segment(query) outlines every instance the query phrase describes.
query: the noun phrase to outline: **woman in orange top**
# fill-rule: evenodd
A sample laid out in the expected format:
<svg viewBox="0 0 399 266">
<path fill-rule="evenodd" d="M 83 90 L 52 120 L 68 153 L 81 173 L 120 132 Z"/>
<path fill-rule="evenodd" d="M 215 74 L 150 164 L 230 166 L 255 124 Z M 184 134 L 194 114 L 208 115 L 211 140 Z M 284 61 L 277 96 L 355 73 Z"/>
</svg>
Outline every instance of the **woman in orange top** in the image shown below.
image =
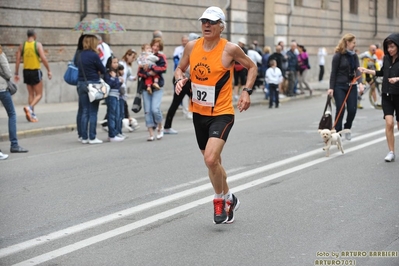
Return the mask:
<svg viewBox="0 0 399 266">
<path fill-rule="evenodd" d="M 221 34 L 225 28 L 225 15 L 220 8 L 212 6 L 207 9 L 199 19 L 202 24 L 202 38 L 189 42 L 184 49 L 184 53 L 175 72 L 176 85 L 175 90 L 178 96 L 184 86 L 191 86 L 192 94 L 190 109 L 193 113 L 193 121 L 198 145 L 203 155 L 215 193 L 214 202 L 214 223 L 232 223 L 234 219 L 234 211 L 238 209 L 240 202 L 230 191 L 226 181 L 227 175 L 221 164 L 221 153 L 234 122 L 234 111 L 232 89 L 233 70 L 235 61 L 241 63 L 248 71 L 247 81 L 238 101 L 237 106 L 240 112 L 247 110 L 250 105 L 250 96 L 257 74 L 257 67 L 238 45 L 221 38 Z M 185 71 L 190 65 L 190 83 L 184 76 Z"/>
</svg>

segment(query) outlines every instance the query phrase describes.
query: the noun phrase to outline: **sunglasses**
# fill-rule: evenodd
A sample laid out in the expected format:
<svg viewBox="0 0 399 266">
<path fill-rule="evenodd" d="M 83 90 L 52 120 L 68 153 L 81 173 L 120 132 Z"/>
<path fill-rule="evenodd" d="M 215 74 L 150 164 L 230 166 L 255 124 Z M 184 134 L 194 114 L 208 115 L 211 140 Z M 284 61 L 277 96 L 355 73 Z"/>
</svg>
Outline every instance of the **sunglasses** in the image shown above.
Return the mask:
<svg viewBox="0 0 399 266">
<path fill-rule="evenodd" d="M 209 23 L 211 25 L 216 25 L 219 21 L 220 20 L 216 21 L 215 21 L 207 19 L 202 19 L 200 20 L 202 24 L 206 24 Z"/>
</svg>

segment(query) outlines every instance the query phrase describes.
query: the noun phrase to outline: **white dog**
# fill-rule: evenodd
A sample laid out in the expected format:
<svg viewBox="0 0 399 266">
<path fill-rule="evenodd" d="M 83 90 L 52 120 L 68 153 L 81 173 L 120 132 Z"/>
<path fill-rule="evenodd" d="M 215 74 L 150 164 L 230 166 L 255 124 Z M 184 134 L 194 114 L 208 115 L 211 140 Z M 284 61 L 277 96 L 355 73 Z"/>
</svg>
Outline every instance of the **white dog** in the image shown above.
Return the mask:
<svg viewBox="0 0 399 266">
<path fill-rule="evenodd" d="M 123 121 L 122 122 L 123 128 L 125 128 L 130 132 L 132 132 L 140 128 L 140 127 L 136 119 L 134 118 L 125 118 L 121 120 Z M 106 126 L 102 126 L 103 130 L 108 132 L 108 125 L 104 125 Z M 101 124 L 107 123 L 107 119 L 105 119 L 99 122 Z"/>
<path fill-rule="evenodd" d="M 350 131 L 349 129 L 345 129 L 339 132 L 334 131 L 336 130 L 322 129 L 324 130 L 319 130 L 319 134 L 320 134 L 325 144 L 324 148 L 322 149 L 326 151 L 326 157 L 328 157 L 330 153 L 329 152 L 331 145 L 337 145 L 337 147 L 344 155 L 344 151 L 341 138 L 340 133 L 350 133 Z"/>
<path fill-rule="evenodd" d="M 141 127 L 138 124 L 137 120 L 133 118 L 124 118 L 122 121 L 123 127 L 127 129 L 130 132 L 132 132 L 137 129 Z"/>
</svg>

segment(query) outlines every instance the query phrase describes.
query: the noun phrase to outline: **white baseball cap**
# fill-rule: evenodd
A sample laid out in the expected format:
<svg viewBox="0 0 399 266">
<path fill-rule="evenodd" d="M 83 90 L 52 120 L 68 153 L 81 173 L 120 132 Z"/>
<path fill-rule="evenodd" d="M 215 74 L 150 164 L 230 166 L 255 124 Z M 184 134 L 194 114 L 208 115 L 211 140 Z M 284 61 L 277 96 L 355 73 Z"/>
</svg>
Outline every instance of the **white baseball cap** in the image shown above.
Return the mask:
<svg viewBox="0 0 399 266">
<path fill-rule="evenodd" d="M 208 19 L 213 21 L 217 21 L 220 20 L 225 21 L 225 17 L 224 12 L 220 8 L 215 6 L 211 6 L 206 9 L 202 15 L 198 20 L 204 19 Z"/>
<path fill-rule="evenodd" d="M 238 42 L 242 43 L 242 44 L 246 45 L 246 39 L 244 37 L 240 37 L 242 38 L 239 38 Z"/>
</svg>

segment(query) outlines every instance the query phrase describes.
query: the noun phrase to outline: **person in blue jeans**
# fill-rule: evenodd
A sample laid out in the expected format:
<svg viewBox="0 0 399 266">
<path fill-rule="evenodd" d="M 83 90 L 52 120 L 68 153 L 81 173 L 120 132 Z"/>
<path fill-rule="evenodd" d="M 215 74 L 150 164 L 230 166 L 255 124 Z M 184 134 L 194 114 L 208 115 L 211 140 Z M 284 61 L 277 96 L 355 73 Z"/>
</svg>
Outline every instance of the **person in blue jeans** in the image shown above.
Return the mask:
<svg viewBox="0 0 399 266">
<path fill-rule="evenodd" d="M 88 92 L 87 85 L 91 83 L 94 84 L 100 84 L 100 73 L 105 76 L 105 68 L 101 61 L 97 51 L 98 39 L 92 35 L 86 35 L 83 40 L 83 49 L 75 59 L 75 65 L 78 66 L 79 71 L 77 88 L 79 97 L 79 107 L 81 114 L 80 128 L 81 138 L 81 142 L 84 144 L 98 144 L 104 142 L 96 137 L 97 118 L 99 105 L 99 101 L 90 102 Z"/>
<path fill-rule="evenodd" d="M 118 76 L 118 69 L 119 61 L 116 57 L 112 55 L 108 60 L 106 65 L 108 73 L 106 74 L 105 79 L 106 83 L 110 86 L 110 91 L 108 96 L 106 99 L 107 109 L 107 113 L 108 135 L 110 142 L 115 142 L 124 141 L 124 136 L 120 135 L 121 127 L 122 122 L 120 118 L 120 102 L 124 100 L 120 98 L 120 89 L 123 82 L 123 78 Z"/>
<path fill-rule="evenodd" d="M 6 81 L 10 80 L 12 76 L 11 71 L 7 58 L 5 54 L 2 50 L 2 46 L 0 44 L 0 76 L 2 77 L 0 80 L 0 100 L 7 112 L 8 118 L 8 125 L 9 139 L 11 143 L 10 152 L 13 153 L 25 153 L 29 151 L 23 148 L 18 144 L 16 122 L 16 114 L 14 106 L 10 92 L 7 88 L 7 83 Z M 8 159 L 8 155 L 1 152 L 0 149 L 0 160 Z"/>
<path fill-rule="evenodd" d="M 338 116 L 338 119 L 334 129 L 338 132 L 342 130 L 342 126 L 345 109 L 345 105 L 343 108 L 341 113 L 339 113 L 342 106 L 343 106 L 346 95 L 349 93 L 346 103 L 346 110 L 347 112 L 346 121 L 344 125 L 344 129 L 351 129 L 353 121 L 356 115 L 357 107 L 358 85 L 359 87 L 359 93 L 363 94 L 364 88 L 362 82 L 361 74 L 358 69 L 359 65 L 359 60 L 357 54 L 355 53 L 356 41 L 356 37 L 352 34 L 345 34 L 341 39 L 335 49 L 335 53 L 333 57 L 330 78 L 330 86 L 328 90 L 328 95 L 333 96 L 336 104 L 336 120 Z M 347 132 L 345 135 L 346 140 L 351 140 L 351 132 Z M 356 82 L 354 77 L 359 77 L 359 80 Z"/>
<path fill-rule="evenodd" d="M 158 38 L 154 38 L 151 42 L 151 47 L 154 55 L 158 56 L 159 60 L 153 65 L 149 69 L 148 65 L 139 65 L 139 70 L 138 74 L 141 79 L 150 76 L 159 75 L 159 82 L 160 90 L 154 90 L 152 94 L 149 93 L 145 90 L 143 90 L 143 97 L 145 117 L 146 126 L 148 130 L 149 134 L 147 141 L 154 141 L 154 128 L 157 129 L 157 139 L 162 139 L 164 134 L 162 125 L 163 119 L 161 108 L 161 102 L 163 94 L 164 79 L 162 74 L 166 72 L 167 66 L 167 61 L 165 55 L 158 52 L 163 50 L 163 43 L 162 39 Z"/>
</svg>

